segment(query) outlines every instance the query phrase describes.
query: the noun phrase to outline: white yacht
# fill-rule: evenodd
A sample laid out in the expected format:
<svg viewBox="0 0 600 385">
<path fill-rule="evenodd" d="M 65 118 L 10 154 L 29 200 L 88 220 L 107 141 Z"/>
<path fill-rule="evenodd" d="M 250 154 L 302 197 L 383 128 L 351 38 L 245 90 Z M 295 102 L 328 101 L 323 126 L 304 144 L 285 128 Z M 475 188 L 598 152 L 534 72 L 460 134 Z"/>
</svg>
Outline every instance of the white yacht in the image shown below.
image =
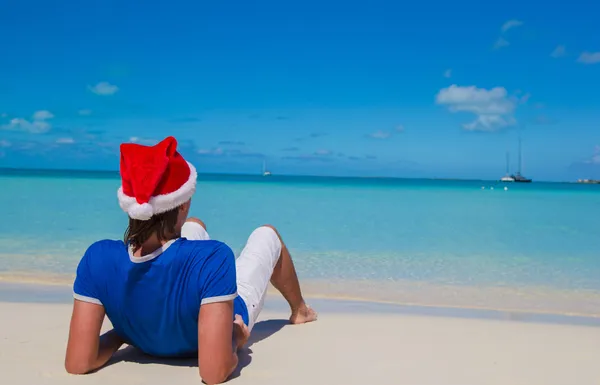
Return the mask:
<svg viewBox="0 0 600 385">
<path fill-rule="evenodd" d="M 270 176 L 272 175 L 270 171 L 267 170 L 266 165 L 266 160 L 264 160 L 263 163 L 263 173 L 262 171 L 263 176 Z"/>
<path fill-rule="evenodd" d="M 519 141 L 518 164 L 518 170 L 516 173 L 512 174 L 509 173 L 509 154 L 507 151 L 507 174 L 500 180 L 503 182 L 531 183 L 533 181 L 529 178 L 525 177 L 521 174 L 522 156 L 521 139 L 519 135 Z"/>
<path fill-rule="evenodd" d="M 510 165 L 509 167 L 510 161 L 510 156 L 508 151 L 507 150 L 506 157 L 506 175 L 501 178 L 501 182 L 513 182 L 515 181 L 514 177 L 510 175 L 510 170 L 509 172 Z"/>
</svg>

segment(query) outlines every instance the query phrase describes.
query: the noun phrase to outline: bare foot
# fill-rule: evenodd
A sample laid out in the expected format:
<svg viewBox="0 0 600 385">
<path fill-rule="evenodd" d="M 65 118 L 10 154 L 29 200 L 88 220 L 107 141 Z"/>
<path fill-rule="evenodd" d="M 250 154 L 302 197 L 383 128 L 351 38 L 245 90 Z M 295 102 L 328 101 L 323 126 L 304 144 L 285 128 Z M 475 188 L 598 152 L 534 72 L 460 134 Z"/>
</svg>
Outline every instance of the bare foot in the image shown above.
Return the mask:
<svg viewBox="0 0 600 385">
<path fill-rule="evenodd" d="M 293 312 L 290 318 L 290 322 L 293 324 L 302 324 L 312 322 L 317 320 L 317 313 L 311 308 L 307 305 L 302 305 L 297 311 Z"/>
</svg>

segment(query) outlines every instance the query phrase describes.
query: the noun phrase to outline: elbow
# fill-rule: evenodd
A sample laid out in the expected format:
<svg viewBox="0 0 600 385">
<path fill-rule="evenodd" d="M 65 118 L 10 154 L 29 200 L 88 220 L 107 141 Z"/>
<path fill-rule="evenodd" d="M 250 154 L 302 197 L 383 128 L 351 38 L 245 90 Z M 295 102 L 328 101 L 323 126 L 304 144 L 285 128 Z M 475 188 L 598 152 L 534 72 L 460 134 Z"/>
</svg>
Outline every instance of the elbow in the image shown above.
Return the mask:
<svg viewBox="0 0 600 385">
<path fill-rule="evenodd" d="M 227 370 L 224 369 L 222 370 L 200 371 L 200 376 L 203 381 L 208 385 L 214 385 L 223 383 L 227 381 L 231 373 Z"/>
<path fill-rule="evenodd" d="M 75 365 L 65 365 L 65 370 L 66 368 L 67 373 L 74 375 L 83 375 L 88 373 L 89 371 L 87 367 Z"/>
<path fill-rule="evenodd" d="M 201 372 L 200 376 L 203 381 L 208 385 L 213 385 L 220 384 L 226 382 L 228 378 L 228 373 L 227 375 L 223 374 L 215 374 L 203 375 Z"/>
<path fill-rule="evenodd" d="M 239 361 L 237 354 L 234 352 L 228 359 L 224 358 L 215 361 L 213 357 L 207 360 L 208 357 L 199 358 L 198 362 L 199 370 L 199 374 L 202 380 L 208 385 L 220 384 L 226 382 L 237 368 Z"/>
<path fill-rule="evenodd" d="M 91 370 L 91 366 L 84 362 L 79 362 L 71 360 L 66 360 L 65 363 L 65 370 L 70 374 L 77 375 L 81 375 L 89 373 L 92 369 Z"/>
<path fill-rule="evenodd" d="M 226 382 L 227 378 L 227 376 L 202 376 L 201 374 L 201 380 L 208 385 L 213 385 L 220 384 Z"/>
</svg>

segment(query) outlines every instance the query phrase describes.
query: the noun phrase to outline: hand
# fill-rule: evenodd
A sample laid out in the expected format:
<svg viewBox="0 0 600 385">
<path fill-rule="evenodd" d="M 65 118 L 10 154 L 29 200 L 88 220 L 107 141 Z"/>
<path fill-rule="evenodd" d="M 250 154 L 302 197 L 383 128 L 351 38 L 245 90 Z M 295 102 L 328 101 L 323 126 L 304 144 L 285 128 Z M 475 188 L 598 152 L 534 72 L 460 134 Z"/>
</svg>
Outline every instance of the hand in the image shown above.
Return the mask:
<svg viewBox="0 0 600 385">
<path fill-rule="evenodd" d="M 250 332 L 248 328 L 245 324 L 241 316 L 236 313 L 233 323 L 233 331 L 234 339 L 237 349 L 242 348 L 247 342 L 250 335 Z"/>
</svg>

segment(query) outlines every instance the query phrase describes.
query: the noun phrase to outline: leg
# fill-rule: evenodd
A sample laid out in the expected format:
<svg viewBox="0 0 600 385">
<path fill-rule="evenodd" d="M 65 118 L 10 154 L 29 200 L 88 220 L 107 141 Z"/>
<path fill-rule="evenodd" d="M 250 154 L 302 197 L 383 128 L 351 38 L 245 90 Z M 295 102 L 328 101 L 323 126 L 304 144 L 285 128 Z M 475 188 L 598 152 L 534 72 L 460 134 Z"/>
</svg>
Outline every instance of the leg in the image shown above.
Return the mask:
<svg viewBox="0 0 600 385">
<path fill-rule="evenodd" d="M 238 290 L 239 294 L 247 305 L 250 318 L 249 330 L 253 327 L 263 306 L 268 286 L 270 281 L 282 293 L 290 305 L 292 312 L 290 319 L 291 323 L 303 323 L 312 321 L 316 319 L 316 313 L 305 304 L 301 294 L 298 279 L 290 255 L 275 229 L 270 226 L 264 226 L 257 229 L 251 234 L 245 247 L 236 263 Z"/>
<path fill-rule="evenodd" d="M 185 238 L 189 240 L 210 240 L 210 237 L 206 230 L 206 225 L 200 220 L 196 218 L 190 217 L 185 222 L 181 229 L 181 237 Z"/>
<path fill-rule="evenodd" d="M 270 281 L 273 285 L 284 297 L 290 306 L 292 314 L 290 318 L 290 322 L 296 324 L 310 322 L 316 320 L 317 313 L 307 306 L 302 296 L 300 285 L 292 259 L 288 249 L 277 230 L 271 226 L 265 226 L 272 229 L 277 235 L 281 243 L 281 251 L 279 259 L 272 273 Z"/>
</svg>

